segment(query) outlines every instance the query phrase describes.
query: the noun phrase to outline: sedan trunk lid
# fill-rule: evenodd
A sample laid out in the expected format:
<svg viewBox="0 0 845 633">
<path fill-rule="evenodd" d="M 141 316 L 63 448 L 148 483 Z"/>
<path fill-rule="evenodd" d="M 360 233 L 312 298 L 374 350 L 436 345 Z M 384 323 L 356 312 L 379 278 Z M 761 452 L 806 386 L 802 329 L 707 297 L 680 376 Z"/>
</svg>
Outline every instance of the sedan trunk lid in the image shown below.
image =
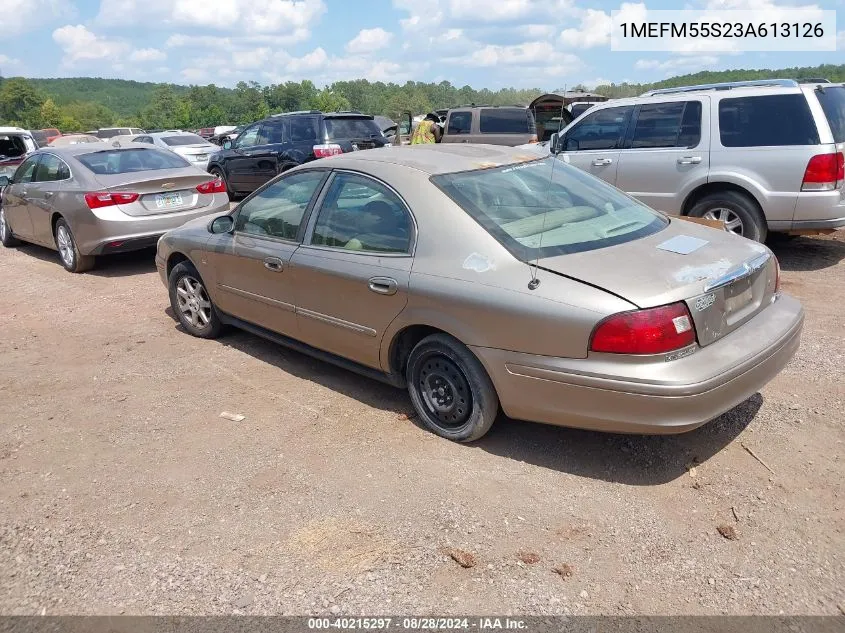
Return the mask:
<svg viewBox="0 0 845 633">
<path fill-rule="evenodd" d="M 771 303 L 775 293 L 778 263 L 770 250 L 764 246 L 741 237 L 673 218 L 667 228 L 647 237 L 611 247 L 541 259 L 537 262 L 540 268 L 581 281 L 616 295 L 644 309 L 681 301 L 686 303 L 694 321 L 699 342 L 703 347 L 739 327 Z"/>
<path fill-rule="evenodd" d="M 138 199 L 130 204 L 119 205 L 122 212 L 132 216 L 141 216 L 188 211 L 210 205 L 213 200 L 213 194 L 202 194 L 195 188 L 199 185 L 214 180 L 210 174 L 194 173 L 186 173 L 186 169 L 158 170 L 134 172 L 119 174 L 96 174 L 96 180 L 103 185 L 103 190 L 112 193 L 126 192 L 140 194 Z"/>
</svg>

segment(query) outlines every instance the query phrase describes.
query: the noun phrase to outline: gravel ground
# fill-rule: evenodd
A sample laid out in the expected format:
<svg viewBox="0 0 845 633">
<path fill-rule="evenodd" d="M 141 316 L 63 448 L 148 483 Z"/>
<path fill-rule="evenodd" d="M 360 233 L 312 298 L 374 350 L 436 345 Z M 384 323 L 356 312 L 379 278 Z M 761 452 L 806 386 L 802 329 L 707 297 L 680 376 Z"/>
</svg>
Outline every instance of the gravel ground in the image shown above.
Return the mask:
<svg viewBox="0 0 845 633">
<path fill-rule="evenodd" d="M 439 439 L 413 424 L 406 394 L 238 332 L 214 342 L 195 339 L 177 329 L 149 252 L 108 259 L 89 275 L 69 275 L 51 251 L 29 246 L 0 252 L 0 358 L 0 612 L 7 614 L 219 614 L 391 613 L 606 614 L 835 614 L 845 609 L 845 549 L 843 501 L 845 418 L 845 234 L 785 241 L 773 245 L 783 265 L 784 288 L 804 301 L 807 319 L 802 348 L 786 370 L 760 394 L 695 432 L 671 437 L 614 436 L 513 421 L 500 422 L 483 441 L 463 446 Z M 246 415 L 241 423 L 221 419 L 222 410 Z"/>
</svg>

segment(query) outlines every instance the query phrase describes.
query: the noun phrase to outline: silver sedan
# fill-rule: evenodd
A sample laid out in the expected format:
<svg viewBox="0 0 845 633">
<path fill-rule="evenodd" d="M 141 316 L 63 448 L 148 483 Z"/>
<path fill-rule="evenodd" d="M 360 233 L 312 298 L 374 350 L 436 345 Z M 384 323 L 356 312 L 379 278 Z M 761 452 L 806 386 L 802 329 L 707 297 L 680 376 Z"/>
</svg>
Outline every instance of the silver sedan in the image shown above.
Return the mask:
<svg viewBox="0 0 845 633">
<path fill-rule="evenodd" d="M 117 148 L 103 143 L 88 143 L 59 148 L 44 148 L 30 155 L 19 167 L 11 178 L 0 176 L 0 242 L 8 248 L 24 240 L 58 250 L 63 267 L 72 272 L 80 272 L 92 268 L 96 256 L 154 246 L 163 233 L 195 218 L 224 211 L 228 208 L 228 198 L 223 182 L 192 166 L 178 155 L 144 145 L 130 144 Z"/>
<path fill-rule="evenodd" d="M 195 134 L 176 130 L 155 133 L 149 133 L 134 137 L 133 141 L 142 143 L 151 144 L 171 151 L 178 154 L 200 169 L 206 170 L 211 155 L 221 150 L 220 146 L 215 145 Z"/>
</svg>

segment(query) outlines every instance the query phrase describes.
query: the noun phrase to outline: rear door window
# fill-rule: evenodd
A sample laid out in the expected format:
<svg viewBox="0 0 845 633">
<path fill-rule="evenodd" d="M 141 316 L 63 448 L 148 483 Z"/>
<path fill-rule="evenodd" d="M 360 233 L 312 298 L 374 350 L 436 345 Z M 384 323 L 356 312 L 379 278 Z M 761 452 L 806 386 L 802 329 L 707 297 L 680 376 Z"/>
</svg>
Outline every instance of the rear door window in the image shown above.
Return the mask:
<svg viewBox="0 0 845 633">
<path fill-rule="evenodd" d="M 640 107 L 635 126 L 631 143 L 631 148 L 655 148 L 694 147 L 699 144 L 701 133 L 701 104 L 697 100 L 688 102 L 674 102 L 647 104 Z"/>
<path fill-rule="evenodd" d="M 286 142 L 288 134 L 288 120 L 284 118 L 268 121 L 263 124 L 260 136 L 264 139 L 264 144 L 280 144 Z"/>
<path fill-rule="evenodd" d="M 447 134 L 471 134 L 472 114 L 470 111 L 462 111 L 460 112 L 450 112 L 447 129 Z"/>
<path fill-rule="evenodd" d="M 800 93 L 729 98 L 722 99 L 719 104 L 719 123 L 721 144 L 726 147 L 782 146 L 816 145 L 820 143 L 819 135 L 805 96 Z"/>
<path fill-rule="evenodd" d="M 564 140 L 564 151 L 605 150 L 620 148 L 624 139 L 634 106 L 621 106 L 599 110 L 595 112 L 586 114 L 575 126 L 565 133 Z"/>
<path fill-rule="evenodd" d="M 839 143 L 845 142 L 845 86 L 841 87 L 825 87 L 821 90 L 816 90 L 815 93 L 829 123 L 834 140 L 834 142 Z"/>
<path fill-rule="evenodd" d="M 297 143 L 310 142 L 317 141 L 319 137 L 318 130 L 318 119 L 315 117 L 291 117 L 290 122 L 290 137 L 292 142 Z"/>
<path fill-rule="evenodd" d="M 479 121 L 480 132 L 490 134 L 535 134 L 536 130 L 530 110 L 518 108 L 485 108 L 480 110 Z"/>
<path fill-rule="evenodd" d="M 33 181 L 36 182 L 48 182 L 64 180 L 70 177 L 69 167 L 59 158 L 52 154 L 44 154 L 36 170 Z"/>
</svg>

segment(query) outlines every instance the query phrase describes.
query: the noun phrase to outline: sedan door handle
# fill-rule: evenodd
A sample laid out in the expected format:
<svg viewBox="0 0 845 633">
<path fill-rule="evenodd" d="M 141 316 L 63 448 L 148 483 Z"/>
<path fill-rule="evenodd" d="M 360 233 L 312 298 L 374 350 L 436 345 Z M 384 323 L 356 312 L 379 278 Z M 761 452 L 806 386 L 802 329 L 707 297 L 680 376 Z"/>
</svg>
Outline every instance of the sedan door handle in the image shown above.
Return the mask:
<svg viewBox="0 0 845 633">
<path fill-rule="evenodd" d="M 45 194 L 44 195 L 46 199 L 53 197 L 54 193 L 55 192 L 45 192 Z"/>
<path fill-rule="evenodd" d="M 398 284 L 396 280 L 388 277 L 374 277 L 369 279 L 368 284 L 369 290 L 382 295 L 393 295 L 397 293 L 398 289 Z"/>
<path fill-rule="evenodd" d="M 682 165 L 689 164 L 700 164 L 703 159 L 699 156 L 687 156 L 677 159 L 677 163 Z"/>
<path fill-rule="evenodd" d="M 606 166 L 612 164 L 613 160 L 614 159 L 606 158 L 600 158 L 592 160 L 592 164 L 594 166 Z"/>
<path fill-rule="evenodd" d="M 282 272 L 284 268 L 284 264 L 282 260 L 276 257 L 268 257 L 263 260 L 263 264 L 265 268 L 273 272 Z"/>
</svg>

